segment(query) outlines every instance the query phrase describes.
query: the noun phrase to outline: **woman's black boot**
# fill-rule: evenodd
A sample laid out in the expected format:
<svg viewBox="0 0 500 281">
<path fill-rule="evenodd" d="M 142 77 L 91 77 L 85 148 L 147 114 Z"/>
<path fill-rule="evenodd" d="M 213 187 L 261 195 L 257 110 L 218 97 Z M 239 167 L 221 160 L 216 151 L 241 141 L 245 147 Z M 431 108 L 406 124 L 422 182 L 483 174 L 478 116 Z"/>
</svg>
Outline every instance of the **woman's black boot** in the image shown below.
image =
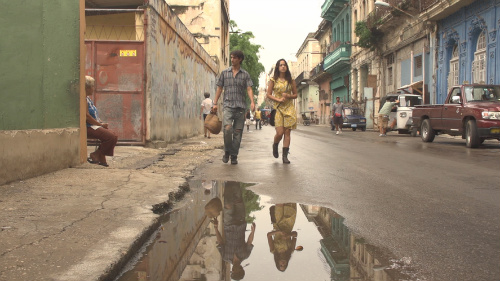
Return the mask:
<svg viewBox="0 0 500 281">
<path fill-rule="evenodd" d="M 273 146 L 273 155 L 275 158 L 279 158 L 279 156 L 278 147 L 279 143 L 274 143 Z"/>
<path fill-rule="evenodd" d="M 290 164 L 290 162 L 287 157 L 289 152 L 289 148 L 287 147 L 283 147 L 283 152 L 282 159 L 284 164 Z"/>
</svg>

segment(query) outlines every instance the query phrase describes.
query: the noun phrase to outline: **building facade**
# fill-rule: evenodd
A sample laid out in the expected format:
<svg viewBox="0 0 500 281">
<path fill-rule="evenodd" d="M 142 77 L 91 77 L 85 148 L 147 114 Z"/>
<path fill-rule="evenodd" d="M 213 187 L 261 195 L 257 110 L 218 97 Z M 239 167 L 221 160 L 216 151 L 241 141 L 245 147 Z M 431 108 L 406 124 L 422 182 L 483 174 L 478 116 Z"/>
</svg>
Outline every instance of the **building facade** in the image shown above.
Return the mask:
<svg viewBox="0 0 500 281">
<path fill-rule="evenodd" d="M 298 75 L 294 76 L 298 95 L 296 103 L 296 110 L 300 121 L 302 114 L 312 114 L 316 121 L 320 121 L 317 117 L 319 109 L 319 93 L 318 84 L 310 79 L 310 71 L 321 61 L 320 45 L 317 39 L 314 38 L 314 33 L 309 33 L 296 54 L 297 61 L 292 72 Z"/>
<path fill-rule="evenodd" d="M 484 0 L 482 1 L 476 1 L 466 6 L 460 8 L 455 12 L 448 16 L 441 18 L 437 13 L 436 18 L 438 30 L 436 34 L 436 59 L 437 63 L 436 74 L 436 81 L 437 91 L 435 101 L 437 103 L 443 103 L 447 95 L 447 91 L 451 86 L 463 83 L 464 80 L 473 83 L 500 84 L 500 74 L 497 70 L 500 54 L 500 49 L 496 47 L 497 43 L 500 38 L 500 1 L 490 0 Z"/>
<path fill-rule="evenodd" d="M 315 38 L 319 41 L 321 49 L 321 62 L 317 65 L 311 70 L 310 75 L 311 80 L 318 84 L 319 94 L 319 111 L 318 116 L 320 124 L 328 124 L 330 119 L 330 115 L 332 98 L 331 94 L 330 83 L 332 76 L 330 73 L 324 71 L 323 66 L 325 58 L 329 51 L 331 45 L 332 35 L 332 26 L 330 21 L 323 19 L 319 26 L 315 34 Z"/>
<path fill-rule="evenodd" d="M 202 46 L 219 65 L 219 69 L 218 73 L 230 66 L 229 41 L 229 0 L 192 0 L 188 1 L 182 0 L 169 0 L 167 2 L 174 12 Z"/>
</svg>

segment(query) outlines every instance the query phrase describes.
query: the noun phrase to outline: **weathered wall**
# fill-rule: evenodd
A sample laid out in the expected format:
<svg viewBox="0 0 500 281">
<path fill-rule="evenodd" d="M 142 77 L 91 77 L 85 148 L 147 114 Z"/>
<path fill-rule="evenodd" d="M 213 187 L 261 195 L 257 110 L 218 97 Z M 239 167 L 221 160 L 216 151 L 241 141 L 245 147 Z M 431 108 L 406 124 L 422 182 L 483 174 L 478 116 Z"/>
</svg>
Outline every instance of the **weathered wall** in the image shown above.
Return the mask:
<svg viewBox="0 0 500 281">
<path fill-rule="evenodd" d="M 216 73 L 218 66 L 211 58 L 167 5 L 162 0 L 151 0 L 148 9 L 148 35 L 146 42 L 147 88 L 146 92 L 147 100 L 147 111 L 146 115 L 148 128 L 146 137 L 146 141 L 164 141 L 169 142 L 188 137 L 201 133 L 202 123 L 199 119 L 199 111 L 204 92 L 209 92 L 214 96 L 216 85 Z"/>
<path fill-rule="evenodd" d="M 219 65 L 218 73 L 230 66 L 229 61 L 229 24 L 227 7 L 228 1 L 214 0 L 169 0 L 168 4 L 183 23 L 197 39 L 197 40 L 211 56 L 215 58 Z"/>
<path fill-rule="evenodd" d="M 0 153 L 0 185 L 11 181 L 20 180 L 44 174 L 58 170 L 78 165 L 79 163 L 79 128 L 67 128 L 65 129 L 25 130 L 8 130 L 0 131 L 0 142 L 1 146 Z"/>
<path fill-rule="evenodd" d="M 79 21 L 80 1 L 68 1 L 40 0 L 22 4 L 16 2 L 2 1 L 0 12 L 0 33 L 2 37 L 0 44 L 0 87 L 1 91 L 0 114 L 0 184 L 14 180 L 30 177 L 67 167 L 79 162 L 79 140 L 80 104 L 79 91 L 80 61 L 79 36 L 80 32 Z"/>
<path fill-rule="evenodd" d="M 28 6 L 15 2 L 3 1 L 0 11 L 0 33 L 2 37 L 0 44 L 0 59 L 2 66 L 0 70 L 1 95 L 2 101 L 0 105 L 0 130 L 48 129 L 53 128 L 78 127 L 79 121 L 79 98 L 78 94 L 79 72 L 79 1 L 58 1 L 40 0 L 30 2 Z"/>
</svg>

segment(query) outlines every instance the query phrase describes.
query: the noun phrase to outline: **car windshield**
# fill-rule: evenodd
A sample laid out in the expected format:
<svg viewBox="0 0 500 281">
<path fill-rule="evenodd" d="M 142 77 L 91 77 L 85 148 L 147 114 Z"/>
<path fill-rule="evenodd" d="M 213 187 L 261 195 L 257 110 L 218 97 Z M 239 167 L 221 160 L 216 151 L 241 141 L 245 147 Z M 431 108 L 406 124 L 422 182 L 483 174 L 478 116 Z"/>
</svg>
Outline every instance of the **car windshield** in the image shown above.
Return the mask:
<svg viewBox="0 0 500 281">
<path fill-rule="evenodd" d="M 468 102 L 483 101 L 490 101 L 499 102 L 500 100 L 500 86 L 468 86 L 466 87 L 465 88 L 465 96 Z"/>
<path fill-rule="evenodd" d="M 359 115 L 359 110 L 356 108 L 345 108 L 345 114 L 348 115 Z"/>
</svg>

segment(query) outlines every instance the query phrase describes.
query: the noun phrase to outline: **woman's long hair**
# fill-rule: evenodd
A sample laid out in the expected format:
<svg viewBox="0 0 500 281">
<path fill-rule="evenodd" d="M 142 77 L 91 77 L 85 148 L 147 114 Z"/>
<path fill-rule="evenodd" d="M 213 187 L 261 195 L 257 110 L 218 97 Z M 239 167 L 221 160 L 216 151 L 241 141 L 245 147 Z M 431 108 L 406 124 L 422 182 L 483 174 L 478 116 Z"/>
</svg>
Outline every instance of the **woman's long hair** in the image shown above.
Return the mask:
<svg viewBox="0 0 500 281">
<path fill-rule="evenodd" d="M 293 82 L 290 70 L 289 69 L 288 65 L 285 59 L 282 59 L 278 60 L 275 66 L 273 79 L 274 79 L 276 82 L 280 74 L 279 70 L 279 66 L 281 61 L 284 61 L 287 68 L 287 69 L 285 73 L 285 78 L 290 86 L 291 87 Z"/>
</svg>

